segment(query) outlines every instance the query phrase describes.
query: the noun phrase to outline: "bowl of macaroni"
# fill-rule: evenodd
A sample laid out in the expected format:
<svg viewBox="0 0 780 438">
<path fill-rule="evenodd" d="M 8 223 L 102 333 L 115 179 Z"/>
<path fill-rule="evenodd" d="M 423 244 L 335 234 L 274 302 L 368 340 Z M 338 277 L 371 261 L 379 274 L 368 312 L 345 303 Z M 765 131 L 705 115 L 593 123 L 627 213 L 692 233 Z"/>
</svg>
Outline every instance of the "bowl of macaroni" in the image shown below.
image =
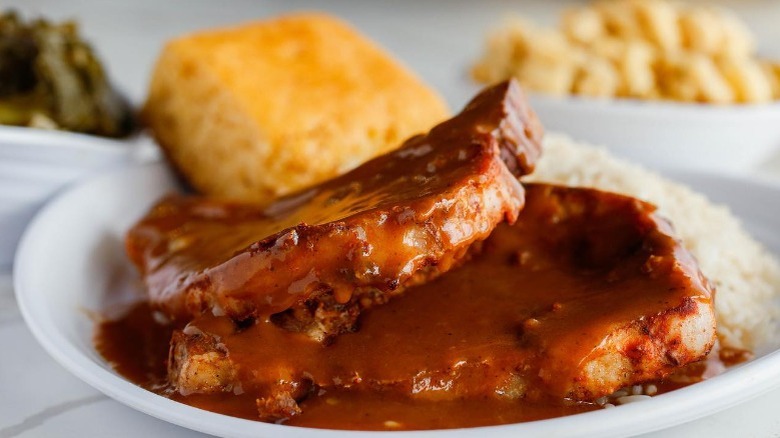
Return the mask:
<svg viewBox="0 0 780 438">
<path fill-rule="evenodd" d="M 593 143 L 603 144 L 618 154 L 653 167 L 679 167 L 729 171 L 745 170 L 769 157 L 780 145 L 780 64 L 756 56 L 756 42 L 748 28 L 729 11 L 699 4 L 689 5 L 658 0 L 608 0 L 569 9 L 562 15 L 558 28 L 542 28 L 520 18 L 509 20 L 488 37 L 483 55 L 472 68 L 472 75 L 478 82 L 491 83 L 513 75 L 531 92 L 534 107 L 547 127 Z"/>
</svg>

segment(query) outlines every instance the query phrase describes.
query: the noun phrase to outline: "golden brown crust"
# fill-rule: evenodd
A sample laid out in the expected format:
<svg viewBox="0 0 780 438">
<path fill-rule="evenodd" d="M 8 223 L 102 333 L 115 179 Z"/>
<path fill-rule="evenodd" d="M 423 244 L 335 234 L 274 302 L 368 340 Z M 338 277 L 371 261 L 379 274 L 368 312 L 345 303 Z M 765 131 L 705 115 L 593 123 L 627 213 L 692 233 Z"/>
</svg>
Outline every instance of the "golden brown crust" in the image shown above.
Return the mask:
<svg viewBox="0 0 780 438">
<path fill-rule="evenodd" d="M 397 147 L 403 139 L 426 130 L 449 114 L 441 98 L 385 52 L 340 21 L 323 14 L 297 14 L 235 27 L 202 32 L 175 39 L 165 46 L 154 71 L 144 112 L 145 120 L 170 160 L 195 189 L 206 194 L 265 203 L 277 197 L 322 181 L 347 170 L 368 159 Z"/>
</svg>

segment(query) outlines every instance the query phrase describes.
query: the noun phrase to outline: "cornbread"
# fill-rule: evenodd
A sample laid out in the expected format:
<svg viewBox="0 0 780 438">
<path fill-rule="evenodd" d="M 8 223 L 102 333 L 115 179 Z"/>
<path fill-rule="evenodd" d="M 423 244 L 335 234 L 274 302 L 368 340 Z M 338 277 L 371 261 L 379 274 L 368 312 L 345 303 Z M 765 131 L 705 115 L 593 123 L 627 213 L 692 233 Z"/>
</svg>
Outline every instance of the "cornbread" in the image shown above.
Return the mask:
<svg viewBox="0 0 780 438">
<path fill-rule="evenodd" d="M 226 28 L 200 32 L 170 41 L 165 47 L 153 72 L 144 117 L 154 136 L 178 171 L 197 190 L 208 195 L 263 203 L 342 173 L 371 158 L 396 147 L 406 138 L 425 131 L 448 115 L 448 110 L 440 97 L 407 69 L 376 45 L 339 20 L 321 14 L 303 13 Z"/>
<path fill-rule="evenodd" d="M 676 3 L 665 0 L 602 0 L 567 10 L 562 16 L 559 27 L 554 29 L 542 28 L 521 19 L 515 19 L 497 30 L 489 37 L 484 54 L 474 67 L 472 73 L 475 79 L 484 83 L 490 83 L 514 76 L 529 89 L 553 95 L 579 95 L 593 97 L 620 97 L 640 99 L 656 99 L 719 104 L 768 102 L 780 98 L 779 76 L 776 63 L 756 58 L 756 42 L 748 28 L 728 11 L 707 6 Z"/>
</svg>

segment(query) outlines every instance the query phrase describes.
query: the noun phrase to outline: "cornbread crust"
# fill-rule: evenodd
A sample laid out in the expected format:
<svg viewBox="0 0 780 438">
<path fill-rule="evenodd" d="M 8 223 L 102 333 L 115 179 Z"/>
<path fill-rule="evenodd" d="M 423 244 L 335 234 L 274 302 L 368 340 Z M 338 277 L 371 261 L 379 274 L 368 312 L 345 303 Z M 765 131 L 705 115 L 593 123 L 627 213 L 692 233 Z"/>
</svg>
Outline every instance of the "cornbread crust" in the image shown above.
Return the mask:
<svg viewBox="0 0 780 438">
<path fill-rule="evenodd" d="M 205 31 L 175 39 L 166 45 L 154 70 L 144 111 L 144 117 L 154 136 L 178 171 L 197 190 L 208 195 L 263 203 L 344 172 L 375 156 L 397 147 L 406 137 L 426 131 L 449 114 L 442 99 L 396 60 L 341 21 L 323 14 L 302 13 L 230 28 Z"/>
</svg>

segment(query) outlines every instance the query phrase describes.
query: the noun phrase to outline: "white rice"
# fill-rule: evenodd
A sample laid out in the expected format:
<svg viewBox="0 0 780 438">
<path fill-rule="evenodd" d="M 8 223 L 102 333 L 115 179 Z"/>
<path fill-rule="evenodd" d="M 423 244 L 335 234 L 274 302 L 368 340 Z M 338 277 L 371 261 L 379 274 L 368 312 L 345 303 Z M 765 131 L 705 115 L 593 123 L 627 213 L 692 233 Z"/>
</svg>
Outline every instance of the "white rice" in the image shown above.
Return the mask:
<svg viewBox="0 0 780 438">
<path fill-rule="evenodd" d="M 619 405 L 642 401 L 650 399 L 652 395 L 656 394 L 658 390 L 656 384 L 640 384 L 622 388 L 613 393 L 599 398 L 593 401 L 595 404 L 603 408 L 611 408 Z"/>
<path fill-rule="evenodd" d="M 545 141 L 543 157 L 534 173 L 525 180 L 542 181 L 567 185 L 591 187 L 630 195 L 657 205 L 661 214 L 671 220 L 679 237 L 697 259 L 702 271 L 716 287 L 716 309 L 719 337 L 722 345 L 759 351 L 780 346 L 780 333 L 777 328 L 780 316 L 780 262 L 744 231 L 740 223 L 725 206 L 713 204 L 705 197 L 680 184 L 668 180 L 639 166 L 611 156 L 604 149 L 576 143 L 563 135 L 549 134 Z"/>
</svg>

